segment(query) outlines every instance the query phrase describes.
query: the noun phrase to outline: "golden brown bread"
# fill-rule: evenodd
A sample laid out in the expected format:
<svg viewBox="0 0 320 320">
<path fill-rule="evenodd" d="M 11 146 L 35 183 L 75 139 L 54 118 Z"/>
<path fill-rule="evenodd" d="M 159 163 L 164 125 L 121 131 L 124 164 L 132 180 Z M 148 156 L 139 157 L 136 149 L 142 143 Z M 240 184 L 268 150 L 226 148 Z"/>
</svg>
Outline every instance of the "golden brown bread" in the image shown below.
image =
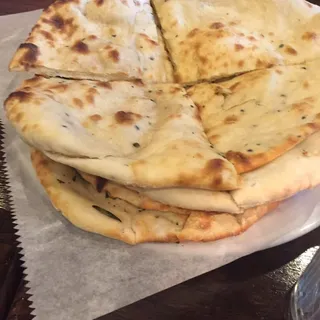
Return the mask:
<svg viewBox="0 0 320 320">
<path fill-rule="evenodd" d="M 43 12 L 28 38 L 19 47 L 10 64 L 10 71 L 31 71 L 37 74 L 49 76 L 58 76 L 80 79 L 109 80 L 142 79 L 147 82 L 170 82 L 172 78 L 172 68 L 168 60 L 161 36 L 155 22 L 149 0 L 110 0 L 106 1 L 100 0 L 57 0 Z"/>
<path fill-rule="evenodd" d="M 59 211 L 73 224 L 82 229 L 133 244 L 145 242 L 168 242 L 191 241 L 212 241 L 226 237 L 237 235 L 244 231 L 264 215 L 277 207 L 277 203 L 269 204 L 246 210 L 243 214 L 234 216 L 226 213 L 216 214 L 199 214 L 193 213 L 189 215 L 140 209 L 123 200 L 106 198 L 104 193 L 99 193 L 88 183 L 79 176 L 73 168 L 54 162 L 38 151 L 33 151 L 31 157 L 37 176 L 47 193 L 55 208 Z"/>
</svg>

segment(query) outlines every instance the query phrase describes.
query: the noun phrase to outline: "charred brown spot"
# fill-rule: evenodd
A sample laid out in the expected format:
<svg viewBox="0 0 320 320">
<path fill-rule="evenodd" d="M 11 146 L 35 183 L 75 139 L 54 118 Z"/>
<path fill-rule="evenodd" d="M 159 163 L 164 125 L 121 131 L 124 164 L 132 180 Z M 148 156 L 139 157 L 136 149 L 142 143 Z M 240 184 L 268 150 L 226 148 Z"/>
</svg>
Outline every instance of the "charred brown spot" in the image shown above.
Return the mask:
<svg viewBox="0 0 320 320">
<path fill-rule="evenodd" d="M 96 86 L 97 85 L 99 87 L 105 88 L 108 89 L 112 89 L 112 86 L 110 82 L 97 82 Z"/>
<path fill-rule="evenodd" d="M 219 22 L 215 22 L 211 24 L 210 27 L 212 29 L 220 29 L 224 27 L 225 25 L 223 23 Z"/>
<path fill-rule="evenodd" d="M 238 65 L 241 69 L 244 65 L 244 60 L 240 60 L 239 62 L 238 60 Z"/>
<path fill-rule="evenodd" d="M 143 117 L 139 114 L 134 113 L 132 112 L 118 111 L 115 115 L 115 119 L 117 123 L 122 124 L 132 124 L 137 120 L 142 118 Z"/>
<path fill-rule="evenodd" d="M 217 171 L 221 170 L 224 166 L 224 160 L 220 159 L 212 159 L 208 161 L 206 165 L 206 169 L 208 169 L 210 171 Z"/>
<path fill-rule="evenodd" d="M 319 129 L 319 125 L 315 123 L 307 123 L 307 126 L 314 131 L 315 131 Z"/>
<path fill-rule="evenodd" d="M 41 28 L 41 27 L 38 23 L 34 25 L 32 29 L 32 31 L 34 31 Z"/>
<path fill-rule="evenodd" d="M 98 114 L 93 114 L 95 115 L 92 115 L 88 118 L 91 118 L 89 119 L 95 122 L 102 120 L 102 116 Z"/>
<path fill-rule="evenodd" d="M 98 93 L 97 89 L 93 88 L 89 88 L 88 90 L 88 94 L 90 94 L 94 95 Z"/>
<path fill-rule="evenodd" d="M 31 85 L 35 85 L 40 82 L 42 81 L 42 77 L 36 76 L 36 77 L 29 79 L 25 81 L 25 84 Z M 25 87 L 26 90 L 28 87 Z"/>
<path fill-rule="evenodd" d="M 207 64 L 209 60 L 208 59 L 208 58 L 201 56 L 200 55 L 199 59 L 202 64 Z"/>
<path fill-rule="evenodd" d="M 104 0 L 95 0 L 96 5 L 98 6 L 102 6 L 104 2 Z"/>
<path fill-rule="evenodd" d="M 261 59 L 257 59 L 256 63 L 256 67 L 259 68 L 261 68 L 265 66 L 265 64 Z"/>
<path fill-rule="evenodd" d="M 274 71 L 279 74 L 283 74 L 283 72 L 281 70 L 277 69 Z"/>
<path fill-rule="evenodd" d="M 274 33 L 272 32 L 267 33 L 270 35 L 268 36 L 274 36 Z"/>
<path fill-rule="evenodd" d="M 311 108 L 312 108 L 308 102 L 302 101 L 304 102 L 295 103 L 292 105 L 292 109 L 295 111 L 297 111 L 299 113 L 304 113 L 310 109 Z"/>
<path fill-rule="evenodd" d="M 119 52 L 115 49 L 111 50 L 108 54 L 111 59 L 116 63 L 119 62 L 119 58 L 120 56 Z"/>
<path fill-rule="evenodd" d="M 144 85 L 143 81 L 142 81 L 138 79 L 134 80 L 132 80 L 132 83 L 136 85 L 136 86 L 143 87 L 144 87 Z"/>
<path fill-rule="evenodd" d="M 294 145 L 298 143 L 298 142 L 301 138 L 300 134 L 299 136 L 289 136 L 286 140 L 288 145 Z"/>
<path fill-rule="evenodd" d="M 94 102 L 94 95 L 90 94 L 88 94 L 88 96 L 87 94 L 85 98 L 86 100 L 89 104 L 93 104 Z"/>
<path fill-rule="evenodd" d="M 247 167 L 251 165 L 250 158 L 246 155 L 240 152 L 228 151 L 225 156 L 226 156 L 227 159 L 234 164 L 237 164 L 242 167 Z"/>
<path fill-rule="evenodd" d="M 101 190 L 102 192 L 107 183 L 107 180 L 105 178 L 99 177 L 97 175 L 96 180 L 96 189 L 100 194 Z"/>
<path fill-rule="evenodd" d="M 41 30 L 40 33 L 41 34 L 48 40 L 50 41 L 54 41 L 54 39 L 51 33 L 43 30 Z"/>
<path fill-rule="evenodd" d="M 65 28 L 65 22 L 63 18 L 59 15 L 57 14 L 48 19 L 44 19 L 44 22 L 51 25 L 55 28 L 61 30 Z"/>
<path fill-rule="evenodd" d="M 17 114 L 15 118 L 15 121 L 18 123 L 23 119 L 24 115 L 21 111 L 20 113 Z"/>
<path fill-rule="evenodd" d="M 201 50 L 200 49 L 202 44 L 200 43 L 202 42 L 195 42 L 194 45 L 194 49 L 197 51 Z M 185 53 L 186 54 L 188 54 L 188 50 L 186 48 Z"/>
<path fill-rule="evenodd" d="M 53 15 L 50 19 L 45 19 L 47 18 L 42 19 L 43 22 L 50 25 L 55 29 L 57 29 L 63 34 L 65 34 L 70 37 L 76 30 L 77 28 L 77 26 L 73 24 L 74 20 L 73 18 L 66 19 L 62 19 L 64 18 L 58 14 Z"/>
<path fill-rule="evenodd" d="M 310 85 L 308 81 L 304 81 L 303 86 L 303 88 L 307 89 L 311 86 Z"/>
<path fill-rule="evenodd" d="M 306 150 L 302 150 L 302 155 L 305 156 L 309 156 L 309 154 Z"/>
<path fill-rule="evenodd" d="M 213 144 L 214 144 L 219 140 L 220 136 L 221 135 L 214 134 L 216 135 L 212 135 L 209 137 L 209 141 Z"/>
<path fill-rule="evenodd" d="M 270 68 L 274 66 L 274 64 L 270 62 L 259 60 L 261 59 L 257 59 L 256 63 L 256 67 L 259 68 Z"/>
<path fill-rule="evenodd" d="M 190 38 L 195 36 L 199 31 L 199 30 L 200 29 L 196 28 L 194 29 L 188 33 L 187 37 L 189 37 Z"/>
<path fill-rule="evenodd" d="M 83 102 L 78 98 L 73 98 L 73 102 L 77 107 L 82 108 L 83 106 Z"/>
<path fill-rule="evenodd" d="M 27 71 L 29 67 L 32 67 L 37 60 L 40 53 L 39 48 L 35 45 L 31 43 L 22 43 L 19 47 L 19 49 L 25 49 L 25 51 L 23 55 L 20 60 L 20 63 L 26 67 Z"/>
<path fill-rule="evenodd" d="M 228 67 L 228 63 L 226 62 L 224 62 L 223 66 L 226 67 Z"/>
<path fill-rule="evenodd" d="M 51 87 L 50 86 L 50 90 L 55 90 L 59 92 L 64 92 L 68 87 L 68 85 L 66 84 L 58 84 L 56 85 L 55 85 Z"/>
<path fill-rule="evenodd" d="M 97 38 L 97 36 L 95 35 L 90 35 L 88 38 L 88 40 L 96 40 Z"/>
<path fill-rule="evenodd" d="M 227 117 L 226 117 L 224 121 L 225 124 L 233 124 L 237 122 L 238 121 L 238 117 L 236 115 L 232 115 Z"/>
<path fill-rule="evenodd" d="M 247 36 L 248 40 L 253 41 L 257 41 L 257 39 L 253 36 L 248 36 L 248 38 Z"/>
<path fill-rule="evenodd" d="M 306 1 L 307 2 L 305 2 L 308 7 L 311 8 L 313 7 L 312 4 Z"/>
<path fill-rule="evenodd" d="M 174 74 L 174 79 L 177 83 L 181 83 L 182 82 L 182 78 L 180 74 Z"/>
<path fill-rule="evenodd" d="M 89 53 L 89 50 L 88 45 L 81 41 L 76 42 L 74 45 L 73 45 L 71 49 L 76 52 L 81 54 L 85 54 Z"/>
<path fill-rule="evenodd" d="M 138 34 L 147 42 L 151 45 L 153 46 L 157 46 L 159 45 L 156 41 L 152 40 L 149 36 L 143 33 Z"/>
<path fill-rule="evenodd" d="M 297 55 L 298 53 L 295 49 L 290 46 L 286 46 L 285 50 L 286 52 L 287 53 L 291 55 Z"/>
<path fill-rule="evenodd" d="M 16 91 L 12 93 L 11 93 L 5 101 L 4 104 L 6 104 L 9 100 L 16 99 L 20 102 L 28 102 L 30 101 L 32 97 L 32 93 L 23 91 Z"/>
<path fill-rule="evenodd" d="M 317 38 L 317 34 L 314 32 L 305 32 L 302 37 L 302 39 L 308 41 L 312 40 L 316 40 Z"/>
<path fill-rule="evenodd" d="M 218 38 L 219 39 L 224 37 L 225 35 L 226 37 L 226 33 L 225 30 L 221 29 L 218 29 L 215 35 L 217 39 Z"/>
<path fill-rule="evenodd" d="M 240 51 L 244 49 L 244 46 L 240 44 L 235 44 L 234 48 L 235 46 L 235 51 Z"/>
</svg>

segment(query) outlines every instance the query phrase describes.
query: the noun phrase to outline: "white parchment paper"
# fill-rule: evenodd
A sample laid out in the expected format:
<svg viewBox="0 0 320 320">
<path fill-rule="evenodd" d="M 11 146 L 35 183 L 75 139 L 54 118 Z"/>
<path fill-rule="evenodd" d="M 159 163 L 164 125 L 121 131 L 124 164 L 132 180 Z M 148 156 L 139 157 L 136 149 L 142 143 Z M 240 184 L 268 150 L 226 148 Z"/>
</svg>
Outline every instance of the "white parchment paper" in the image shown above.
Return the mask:
<svg viewBox="0 0 320 320">
<path fill-rule="evenodd" d="M 73 227 L 54 210 L 36 179 L 29 160 L 28 149 L 20 140 L 5 119 L 3 107 L 0 114 L 5 127 L 5 146 L 19 236 L 22 243 L 27 276 L 36 319 L 52 320 L 61 319 L 92 319 L 191 278 L 221 266 L 250 253 L 283 243 L 300 236 L 320 225 L 320 188 L 301 193 L 292 199 L 282 204 L 279 209 L 268 215 L 241 236 L 204 244 L 146 244 L 133 247 L 110 239 L 84 232 Z M 41 12 L 35 12 L 0 17 L 0 102 L 4 100 L 10 91 L 18 85 L 22 77 L 8 72 L 7 66 L 12 55 L 17 47 L 24 39 Z"/>
</svg>

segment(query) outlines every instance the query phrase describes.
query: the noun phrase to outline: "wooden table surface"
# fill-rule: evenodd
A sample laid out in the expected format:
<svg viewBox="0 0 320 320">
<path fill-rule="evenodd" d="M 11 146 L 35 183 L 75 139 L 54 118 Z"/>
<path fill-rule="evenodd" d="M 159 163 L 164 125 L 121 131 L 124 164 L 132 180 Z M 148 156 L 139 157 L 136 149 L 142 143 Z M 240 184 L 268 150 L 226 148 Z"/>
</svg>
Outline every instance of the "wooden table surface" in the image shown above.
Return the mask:
<svg viewBox="0 0 320 320">
<path fill-rule="evenodd" d="M 320 227 L 305 236 L 275 248 L 256 253 L 238 260 L 228 265 L 193 279 L 123 308 L 101 318 L 101 320 L 151 319 L 175 319 L 194 320 L 199 319 L 276 320 L 284 319 L 284 314 L 287 308 L 288 299 L 288 293 L 313 255 L 316 247 L 320 245 Z M 0 150 L 0 320 L 23 320 L 32 319 L 27 293 L 27 287 L 22 278 L 23 269 L 20 265 L 18 243 L 14 234 L 14 224 L 10 214 L 9 199 L 3 160 L 3 154 Z M 38 9 L 50 4 L 53 0 L 0 0 L 0 15 L 10 14 Z M 310 1 L 320 5 L 320 0 Z"/>
</svg>

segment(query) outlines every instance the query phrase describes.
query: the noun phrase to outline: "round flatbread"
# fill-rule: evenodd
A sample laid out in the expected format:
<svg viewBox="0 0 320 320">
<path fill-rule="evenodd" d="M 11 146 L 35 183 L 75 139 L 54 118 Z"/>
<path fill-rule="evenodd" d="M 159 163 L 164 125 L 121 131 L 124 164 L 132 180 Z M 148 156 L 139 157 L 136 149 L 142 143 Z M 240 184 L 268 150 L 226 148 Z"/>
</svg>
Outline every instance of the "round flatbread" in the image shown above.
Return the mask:
<svg viewBox="0 0 320 320">
<path fill-rule="evenodd" d="M 208 141 L 201 125 L 197 108 L 181 86 L 177 84 L 168 84 L 146 85 L 140 81 L 103 82 L 79 80 L 79 81 L 54 78 L 36 77 L 26 81 L 6 99 L 5 106 L 8 118 L 25 141 L 54 160 L 76 168 L 82 171 L 127 185 L 132 185 L 145 188 L 186 187 L 213 190 L 235 190 L 239 185 L 239 177 L 233 165 L 214 150 Z"/>
<path fill-rule="evenodd" d="M 239 173 L 251 171 L 267 164 L 291 149 L 312 134 L 320 130 L 320 95 L 319 91 L 320 81 L 319 69 L 320 59 L 296 66 L 276 67 L 265 70 L 251 72 L 221 83 L 205 83 L 196 85 L 187 91 L 190 96 L 199 109 L 204 129 L 208 138 L 218 152 L 222 152 L 228 160 L 232 162 Z"/>
<path fill-rule="evenodd" d="M 238 207 L 228 192 L 223 192 L 197 189 L 179 188 L 153 189 L 131 188 L 100 177 L 95 176 L 79 171 L 79 174 L 87 181 L 99 192 L 105 192 L 113 198 L 120 198 L 138 207 L 146 209 L 164 211 L 169 211 L 181 214 L 189 214 L 193 212 L 199 213 L 204 210 L 206 213 L 225 212 L 235 214 L 243 212 L 244 210 Z"/>
<path fill-rule="evenodd" d="M 313 60 L 319 58 L 320 52 L 319 32 L 320 26 L 320 8 L 304 0 L 166 0 L 152 0 L 160 21 L 167 47 L 174 65 L 177 80 L 182 83 L 192 83 L 202 80 L 215 80 L 253 70 L 268 68 L 275 65 L 291 65 Z"/>
<path fill-rule="evenodd" d="M 104 193 L 99 193 L 72 168 L 55 162 L 46 157 L 40 151 L 33 151 L 31 157 L 37 176 L 47 193 L 55 208 L 59 211 L 73 224 L 79 228 L 123 241 L 130 244 L 135 244 L 143 242 L 168 242 L 191 241 L 211 241 L 240 234 L 268 212 L 276 208 L 278 203 L 269 204 L 246 210 L 243 214 L 234 216 L 226 213 L 216 214 L 193 213 L 189 215 L 140 209 L 123 200 L 106 198 Z"/>
<path fill-rule="evenodd" d="M 320 185 L 320 172 L 319 168 L 320 160 L 320 133 L 317 132 L 298 145 L 294 148 L 268 164 L 260 168 L 242 175 L 243 183 L 240 189 L 231 193 L 232 197 L 239 207 L 244 208 L 248 208 L 260 205 L 269 202 L 279 201 L 291 197 L 297 193 Z"/>
<path fill-rule="evenodd" d="M 9 67 L 13 71 L 31 71 L 37 74 L 49 76 L 56 76 L 79 79 L 108 80 L 115 80 L 142 79 L 147 82 L 172 82 L 172 68 L 164 48 L 162 37 L 156 25 L 149 0 L 80 0 L 56 1 L 44 11 L 27 39 L 21 44 L 11 62 Z"/>
</svg>

